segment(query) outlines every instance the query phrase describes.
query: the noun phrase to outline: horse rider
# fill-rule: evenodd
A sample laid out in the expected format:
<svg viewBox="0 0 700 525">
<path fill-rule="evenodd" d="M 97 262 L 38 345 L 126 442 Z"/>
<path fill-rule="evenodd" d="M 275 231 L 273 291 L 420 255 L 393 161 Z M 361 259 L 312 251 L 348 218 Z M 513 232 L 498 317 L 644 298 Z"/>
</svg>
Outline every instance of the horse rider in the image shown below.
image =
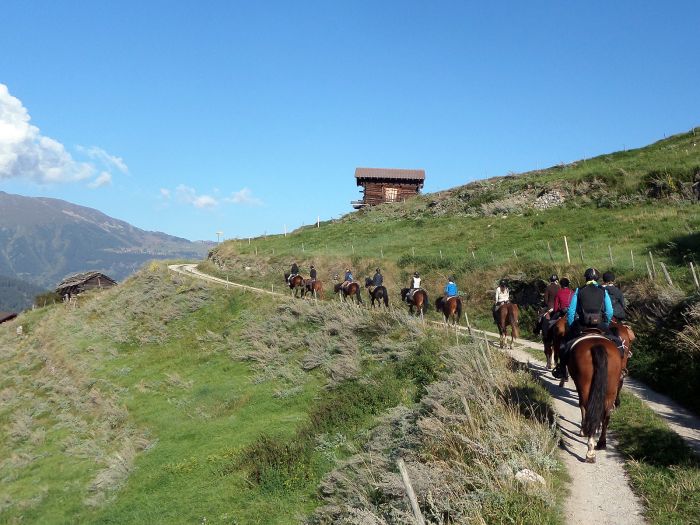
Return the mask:
<svg viewBox="0 0 700 525">
<path fill-rule="evenodd" d="M 625 304 L 625 300 L 621 290 L 615 285 L 615 275 L 609 271 L 603 274 L 603 288 L 605 288 L 611 300 L 613 309 L 613 315 L 614 319 L 621 322 L 626 319 Z"/>
<path fill-rule="evenodd" d="M 299 268 L 296 261 L 294 261 L 291 266 L 290 273 L 290 274 L 287 280 L 290 284 L 292 279 L 292 278 L 299 274 Z"/>
<path fill-rule="evenodd" d="M 456 284 L 454 276 L 450 276 L 447 283 L 444 288 L 445 300 L 458 295 L 458 289 Z"/>
<path fill-rule="evenodd" d="M 554 310 L 554 304 L 556 296 L 560 289 L 559 279 L 557 275 L 555 274 L 550 276 L 550 282 L 545 291 L 543 300 L 544 302 L 544 308 L 540 316 L 540 325 L 542 332 L 542 337 L 546 339 L 548 328 L 549 330 L 549 322 L 551 319 L 551 315 Z"/>
<path fill-rule="evenodd" d="M 317 279 L 317 271 L 314 265 L 312 264 L 310 267 L 310 279 L 312 283 L 316 281 Z"/>
<path fill-rule="evenodd" d="M 571 347 L 575 341 L 581 335 L 583 328 L 598 328 L 604 336 L 612 340 L 624 352 L 623 341 L 609 330 L 609 324 L 613 316 L 613 309 L 610 297 L 606 289 L 598 284 L 599 274 L 595 268 L 590 268 L 585 271 L 584 277 L 586 284 L 575 291 L 572 297 L 567 313 L 567 330 L 564 347 L 560 353 L 560 362 L 552 373 L 555 378 L 561 379 L 567 376 L 566 366 L 571 352 Z"/>
<path fill-rule="evenodd" d="M 375 288 L 383 285 L 383 277 L 379 268 L 377 268 L 372 280 L 372 284 Z"/>
<path fill-rule="evenodd" d="M 501 306 L 506 303 L 510 302 L 509 292 L 510 292 L 505 279 L 501 279 L 498 286 L 495 291 L 495 302 L 493 308 L 493 317 L 496 324 L 498 325 L 497 313 Z"/>
<path fill-rule="evenodd" d="M 343 283 L 341 284 L 341 288 L 346 288 L 349 284 L 353 282 L 353 276 L 351 271 L 350 268 L 346 268 Z"/>
<path fill-rule="evenodd" d="M 565 314 L 569 307 L 572 298 L 575 292 L 570 287 L 570 282 L 568 278 L 562 278 L 560 282 L 560 289 L 555 298 L 552 319 L 558 319 Z"/>
<path fill-rule="evenodd" d="M 419 274 L 416 270 L 411 278 L 411 282 L 409 286 L 409 290 L 405 299 L 407 303 L 411 301 L 416 290 L 420 289 L 421 285 L 421 279 Z"/>
</svg>

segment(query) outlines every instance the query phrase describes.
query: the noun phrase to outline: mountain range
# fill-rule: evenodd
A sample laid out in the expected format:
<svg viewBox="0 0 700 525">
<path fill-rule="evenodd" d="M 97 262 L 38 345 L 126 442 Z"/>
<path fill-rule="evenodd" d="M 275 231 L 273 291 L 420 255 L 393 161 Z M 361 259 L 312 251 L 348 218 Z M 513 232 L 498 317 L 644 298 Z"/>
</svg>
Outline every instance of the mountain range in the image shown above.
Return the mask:
<svg viewBox="0 0 700 525">
<path fill-rule="evenodd" d="M 65 275 L 90 270 L 101 271 L 117 280 L 122 280 L 136 270 L 145 262 L 152 259 L 201 258 L 211 247 L 208 243 L 191 241 L 159 232 L 145 231 L 125 222 L 108 216 L 95 209 L 77 205 L 58 199 L 15 195 L 0 191 L 0 276 L 12 277 L 43 288 L 53 288 Z"/>
</svg>

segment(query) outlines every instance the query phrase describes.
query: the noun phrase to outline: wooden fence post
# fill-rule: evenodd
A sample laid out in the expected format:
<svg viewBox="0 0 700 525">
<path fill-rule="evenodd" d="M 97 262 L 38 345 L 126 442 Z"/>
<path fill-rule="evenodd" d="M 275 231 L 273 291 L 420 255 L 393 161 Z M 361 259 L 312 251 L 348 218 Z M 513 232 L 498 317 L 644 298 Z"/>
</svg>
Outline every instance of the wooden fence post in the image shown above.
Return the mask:
<svg viewBox="0 0 700 525">
<path fill-rule="evenodd" d="M 646 268 L 647 266 L 648 275 L 650 280 L 653 281 L 653 276 L 651 268 L 648 261 L 645 260 Z"/>
<path fill-rule="evenodd" d="M 567 261 L 568 264 L 571 264 L 569 248 L 567 238 L 568 237 L 564 236 L 564 241 L 566 253 Z"/>
<path fill-rule="evenodd" d="M 547 241 L 547 246 L 550 258 L 553 263 L 554 261 L 554 260 L 551 248 L 550 243 L 551 242 Z"/>
<path fill-rule="evenodd" d="M 651 263 L 651 267 L 654 278 L 657 275 L 655 266 L 652 253 L 653 252 L 649 251 L 649 256 Z"/>
<path fill-rule="evenodd" d="M 694 283 L 697 290 L 700 290 L 700 283 L 696 274 L 694 266 L 692 260 L 689 264 Z"/>
<path fill-rule="evenodd" d="M 661 267 L 666 280 L 670 287 L 671 286 L 674 285 L 670 276 L 664 263 L 660 262 Z"/>
<path fill-rule="evenodd" d="M 467 312 L 465 307 L 464 311 L 465 323 L 466 321 L 467 328 L 469 335 L 472 335 L 472 331 L 469 320 Z"/>
<path fill-rule="evenodd" d="M 513 249 L 513 253 L 516 259 L 517 259 L 517 254 L 515 249 Z"/>
<path fill-rule="evenodd" d="M 408 497 L 415 518 L 418 525 L 426 525 L 420 509 L 417 498 L 413 489 L 405 464 L 402 458 L 398 458 L 397 465 Z"/>
<path fill-rule="evenodd" d="M 635 266 L 633 250 L 631 248 L 630 252 L 632 265 L 632 269 L 635 270 Z"/>
<path fill-rule="evenodd" d="M 443 257 L 442 250 L 440 250 L 440 257 L 442 260 Z"/>
<path fill-rule="evenodd" d="M 582 249 L 582 245 L 580 243 L 579 246 L 579 250 L 580 254 L 581 262 L 584 263 L 584 257 Z"/>
<path fill-rule="evenodd" d="M 415 249 L 416 248 L 412 247 L 412 256 L 415 257 Z"/>
</svg>

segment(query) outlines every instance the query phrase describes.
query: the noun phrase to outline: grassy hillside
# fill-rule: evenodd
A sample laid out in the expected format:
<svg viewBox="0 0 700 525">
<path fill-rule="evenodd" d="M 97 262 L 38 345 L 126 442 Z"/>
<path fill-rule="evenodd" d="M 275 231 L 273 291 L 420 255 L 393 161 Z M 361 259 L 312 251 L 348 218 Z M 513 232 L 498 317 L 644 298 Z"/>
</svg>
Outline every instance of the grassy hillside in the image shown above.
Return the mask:
<svg viewBox="0 0 700 525">
<path fill-rule="evenodd" d="M 157 262 L 116 288 L 81 296 L 77 307 L 56 305 L 29 312 L 0 328 L 0 523 L 271 523 L 347 521 L 393 515 L 393 522 L 404 522 L 409 512 L 394 465 L 397 453 L 405 458 L 426 513 L 447 516 L 459 522 L 480 516 L 493 523 L 505 515 L 557 524 L 563 519 L 552 502 L 562 497 L 562 474 L 545 394 L 525 373 L 510 369 L 503 357 L 480 347 L 478 343 L 422 327 L 399 311 L 376 313 L 343 305 L 292 301 L 273 302 L 272 298 L 208 287 L 183 277 L 169 275 Z M 525 467 L 544 475 L 545 486 L 521 486 L 513 475 Z M 16 336 L 16 324 L 23 324 L 25 336 Z"/>
</svg>

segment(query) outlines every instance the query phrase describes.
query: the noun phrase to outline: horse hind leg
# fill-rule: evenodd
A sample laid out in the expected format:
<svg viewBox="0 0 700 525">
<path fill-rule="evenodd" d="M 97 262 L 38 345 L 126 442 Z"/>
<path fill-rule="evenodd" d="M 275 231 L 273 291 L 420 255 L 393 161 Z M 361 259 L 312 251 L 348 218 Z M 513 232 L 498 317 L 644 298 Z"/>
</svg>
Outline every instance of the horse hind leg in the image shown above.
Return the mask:
<svg viewBox="0 0 700 525">
<path fill-rule="evenodd" d="M 588 448 L 586 454 L 586 463 L 596 463 L 596 452 L 595 441 L 593 436 L 589 436 L 587 442 L 587 446 Z"/>
<path fill-rule="evenodd" d="M 596 445 L 596 450 L 602 450 L 606 449 L 606 439 L 607 427 L 609 422 L 610 416 L 610 412 L 608 411 L 605 416 L 602 425 L 601 433 L 598 441 Z"/>
</svg>

